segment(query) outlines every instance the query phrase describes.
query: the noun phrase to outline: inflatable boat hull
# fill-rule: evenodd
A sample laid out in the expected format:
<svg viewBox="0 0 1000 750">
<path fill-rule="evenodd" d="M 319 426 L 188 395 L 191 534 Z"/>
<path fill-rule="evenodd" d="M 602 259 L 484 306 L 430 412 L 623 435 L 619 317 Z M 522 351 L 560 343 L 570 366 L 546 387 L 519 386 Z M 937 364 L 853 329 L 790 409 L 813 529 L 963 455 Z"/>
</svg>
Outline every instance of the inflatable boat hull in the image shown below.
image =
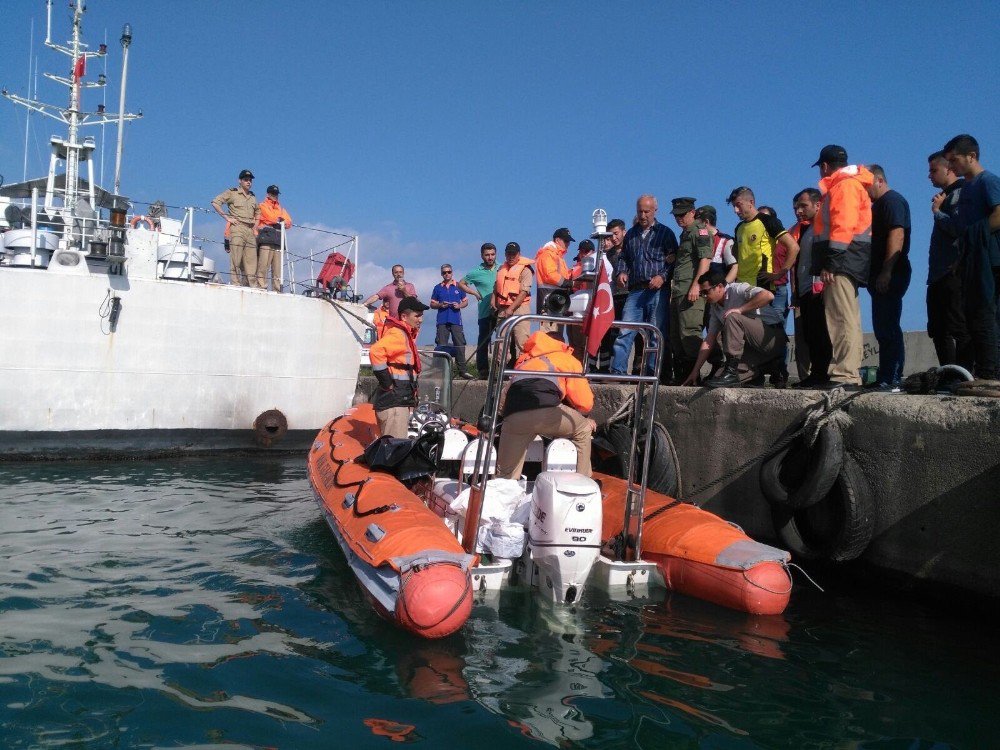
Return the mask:
<svg viewBox="0 0 1000 750">
<path fill-rule="evenodd" d="M 461 629 L 471 613 L 473 596 L 469 570 L 473 560 L 432 511 L 396 478 L 354 462 L 376 436 L 375 419 L 371 405 L 362 405 L 324 426 L 314 442 L 308 458 L 308 473 L 316 499 L 350 566 L 376 612 L 403 629 L 426 638 L 441 638 Z"/>
</svg>

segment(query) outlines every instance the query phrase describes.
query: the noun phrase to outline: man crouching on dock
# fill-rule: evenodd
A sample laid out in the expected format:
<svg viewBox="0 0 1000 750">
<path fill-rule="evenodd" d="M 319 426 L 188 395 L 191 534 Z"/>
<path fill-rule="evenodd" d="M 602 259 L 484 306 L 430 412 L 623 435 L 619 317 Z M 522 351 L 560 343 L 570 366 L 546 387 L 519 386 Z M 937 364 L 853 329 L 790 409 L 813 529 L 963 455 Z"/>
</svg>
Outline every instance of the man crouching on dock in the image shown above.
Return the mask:
<svg viewBox="0 0 1000 750">
<path fill-rule="evenodd" d="M 739 386 L 744 382 L 752 379 L 781 356 L 787 337 L 780 326 L 763 324 L 759 310 L 769 304 L 775 296 L 769 291 L 743 282 L 727 283 L 724 271 L 712 271 L 699 277 L 700 296 L 706 299 L 710 313 L 708 329 L 691 372 L 681 385 L 694 385 L 698 383 L 701 369 L 720 339 L 726 358 L 725 370 L 721 376 L 704 382 L 710 388 Z"/>
<path fill-rule="evenodd" d="M 383 335 L 370 349 L 370 360 L 378 385 L 372 400 L 380 435 L 407 439 L 410 408 L 416 405 L 417 379 L 422 367 L 415 341 L 425 312 L 429 308 L 412 295 L 400 301 L 398 309 L 398 319 L 389 316 L 385 322 Z"/>
</svg>

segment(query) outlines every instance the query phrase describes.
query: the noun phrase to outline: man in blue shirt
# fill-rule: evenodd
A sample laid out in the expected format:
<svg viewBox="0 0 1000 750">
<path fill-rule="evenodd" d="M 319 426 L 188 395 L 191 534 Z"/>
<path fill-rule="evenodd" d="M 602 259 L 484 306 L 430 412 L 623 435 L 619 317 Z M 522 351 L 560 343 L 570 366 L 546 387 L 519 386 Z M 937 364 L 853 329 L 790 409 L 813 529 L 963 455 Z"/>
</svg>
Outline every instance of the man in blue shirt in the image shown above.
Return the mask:
<svg viewBox="0 0 1000 750">
<path fill-rule="evenodd" d="M 978 142 L 971 135 L 961 134 L 951 139 L 943 149 L 955 175 L 965 178 L 957 203 L 957 234 L 960 246 L 966 321 L 972 339 L 976 357 L 975 376 L 981 379 L 997 379 L 1000 374 L 1000 354 L 998 350 L 998 296 L 1000 292 L 1000 178 L 984 169 L 980 163 L 980 150 Z M 935 197 L 932 207 L 937 211 L 944 199 L 941 195 Z"/>
<path fill-rule="evenodd" d="M 668 379 L 672 368 L 666 335 L 669 298 L 668 278 L 676 257 L 678 243 L 673 230 L 656 221 L 657 201 L 653 195 L 641 195 L 637 201 L 636 223 L 626 234 L 615 268 L 617 287 L 629 290 L 622 313 L 622 321 L 653 323 L 661 333 L 657 339 L 664 352 L 659 375 L 667 374 Z M 636 331 L 624 329 L 620 332 L 614 344 L 611 373 L 626 375 Z M 645 361 L 644 374 L 653 374 L 653 358 L 650 354 Z"/>
<path fill-rule="evenodd" d="M 937 210 L 932 207 L 933 223 L 928 257 L 927 302 L 928 335 L 932 339 L 940 365 L 957 364 L 971 371 L 974 367 L 974 353 L 966 324 L 961 289 L 961 280 L 958 270 L 959 252 L 956 226 L 957 206 L 963 182 L 955 175 L 942 150 L 928 156 L 928 176 L 932 184 L 941 191 L 942 200 L 935 199 Z"/>
<path fill-rule="evenodd" d="M 909 286 L 912 269 L 908 258 L 911 226 L 909 205 L 903 196 L 889 187 L 884 170 L 879 164 L 872 164 L 867 167 L 873 176 L 873 183 L 866 189 L 872 201 L 872 231 L 871 260 L 868 287 L 872 300 L 872 318 L 873 330 L 879 345 L 879 365 L 875 386 L 900 392 L 905 362 L 904 340 L 900 323 L 903 297 Z"/>
<path fill-rule="evenodd" d="M 446 264 L 441 267 L 442 282 L 433 287 L 429 306 L 437 310 L 435 350 L 446 352 L 453 356 L 457 364 L 459 376 L 464 379 L 473 379 L 466 366 L 466 343 L 460 310 L 468 305 L 467 294 L 455 283 L 452 266 Z M 454 346 L 447 346 L 450 337 Z"/>
</svg>

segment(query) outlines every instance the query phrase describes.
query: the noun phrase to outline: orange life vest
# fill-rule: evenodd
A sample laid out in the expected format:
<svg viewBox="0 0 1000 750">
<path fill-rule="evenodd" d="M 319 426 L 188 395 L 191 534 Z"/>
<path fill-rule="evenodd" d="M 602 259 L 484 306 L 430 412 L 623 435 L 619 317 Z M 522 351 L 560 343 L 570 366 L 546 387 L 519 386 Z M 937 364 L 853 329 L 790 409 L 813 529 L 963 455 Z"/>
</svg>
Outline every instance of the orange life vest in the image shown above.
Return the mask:
<svg viewBox="0 0 1000 750">
<path fill-rule="evenodd" d="M 525 268 L 529 268 L 535 261 L 520 256 L 517 262 L 513 266 L 509 266 L 505 263 L 498 268 L 494 291 L 494 296 L 497 308 L 507 308 L 521 291 L 520 277 Z M 530 290 L 524 300 L 526 304 L 530 299 Z"/>
</svg>

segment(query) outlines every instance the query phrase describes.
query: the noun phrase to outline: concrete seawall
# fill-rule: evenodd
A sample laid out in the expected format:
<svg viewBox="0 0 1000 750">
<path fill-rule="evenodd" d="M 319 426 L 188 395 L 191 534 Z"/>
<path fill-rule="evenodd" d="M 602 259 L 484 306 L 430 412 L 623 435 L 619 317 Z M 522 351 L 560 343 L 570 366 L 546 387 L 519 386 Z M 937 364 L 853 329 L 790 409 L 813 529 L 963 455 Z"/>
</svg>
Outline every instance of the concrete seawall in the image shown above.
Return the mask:
<svg viewBox="0 0 1000 750">
<path fill-rule="evenodd" d="M 845 408 L 851 420 L 844 433 L 846 448 L 859 463 L 872 488 L 876 508 L 873 540 L 861 559 L 879 568 L 922 581 L 963 589 L 978 595 L 1000 598 L 1000 545 L 995 537 L 1000 527 L 1000 399 L 863 393 Z M 708 389 L 660 387 L 656 417 L 668 428 L 679 455 L 682 496 L 738 524 L 758 540 L 776 542 L 769 506 L 761 492 L 758 479 L 759 462 L 701 496 L 697 490 L 752 457 L 764 454 L 787 426 L 801 418 L 805 410 L 825 397 L 821 392 L 765 389 Z M 455 383 L 453 395 L 456 416 L 474 422 L 485 397 L 485 382 Z M 616 409 L 628 391 L 615 386 L 596 386 L 595 418 L 600 422 Z M 361 389 L 368 394 L 374 389 L 374 378 L 361 378 Z"/>
</svg>

